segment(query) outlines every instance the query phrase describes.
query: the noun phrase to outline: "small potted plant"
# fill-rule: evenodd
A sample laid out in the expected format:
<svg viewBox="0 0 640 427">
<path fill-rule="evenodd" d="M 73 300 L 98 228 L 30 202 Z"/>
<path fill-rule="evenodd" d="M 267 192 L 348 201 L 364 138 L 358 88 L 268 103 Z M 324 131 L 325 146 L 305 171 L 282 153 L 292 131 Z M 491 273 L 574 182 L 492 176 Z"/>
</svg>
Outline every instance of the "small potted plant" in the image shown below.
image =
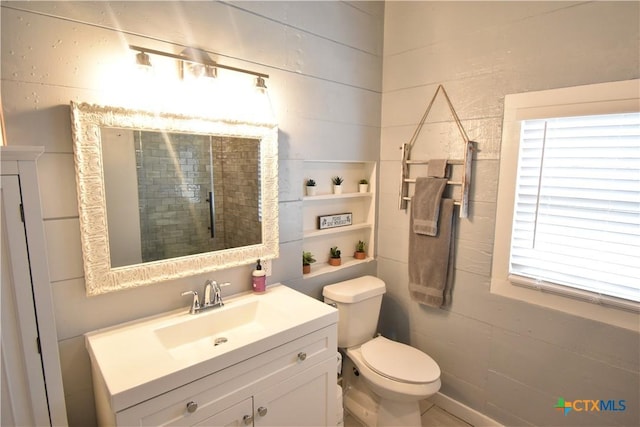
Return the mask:
<svg viewBox="0 0 640 427">
<path fill-rule="evenodd" d="M 310 273 L 311 268 L 310 268 L 312 263 L 316 262 L 316 261 L 311 252 L 303 251 L 302 254 L 303 274 L 307 274 Z"/>
<path fill-rule="evenodd" d="M 330 249 L 330 253 L 329 264 L 332 266 L 337 266 L 341 265 L 341 252 L 336 245 Z"/>
<path fill-rule="evenodd" d="M 362 260 L 366 258 L 365 245 L 364 241 L 360 240 L 356 245 L 355 253 L 354 254 L 354 258 L 357 259 Z"/>
<path fill-rule="evenodd" d="M 306 192 L 307 196 L 312 196 L 316 195 L 316 183 L 314 179 L 307 179 L 306 184 Z"/>
<path fill-rule="evenodd" d="M 366 179 L 361 179 L 359 182 L 359 192 L 362 193 L 366 193 L 368 190 L 368 180 Z"/>
<path fill-rule="evenodd" d="M 334 194 L 342 194 L 342 186 L 341 186 L 344 181 L 343 177 L 337 176 L 332 177 L 333 189 Z"/>
</svg>

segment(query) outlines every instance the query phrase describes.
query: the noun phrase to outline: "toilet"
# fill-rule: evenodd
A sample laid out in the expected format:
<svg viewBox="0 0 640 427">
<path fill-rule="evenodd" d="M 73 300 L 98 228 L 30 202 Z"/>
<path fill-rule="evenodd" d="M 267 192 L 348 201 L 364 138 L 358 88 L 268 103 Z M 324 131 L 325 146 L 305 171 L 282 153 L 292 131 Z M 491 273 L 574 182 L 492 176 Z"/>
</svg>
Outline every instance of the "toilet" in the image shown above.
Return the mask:
<svg viewBox="0 0 640 427">
<path fill-rule="evenodd" d="M 345 356 L 343 370 L 344 404 L 345 410 L 367 427 L 378 426 L 421 426 L 419 402 L 437 393 L 441 386 L 439 366 L 431 357 L 417 349 L 381 336 L 375 336 L 383 294 L 386 290 L 384 281 L 374 276 L 364 276 L 323 287 L 324 302 L 337 306 L 339 315 L 338 328 L 338 346 Z"/>
</svg>

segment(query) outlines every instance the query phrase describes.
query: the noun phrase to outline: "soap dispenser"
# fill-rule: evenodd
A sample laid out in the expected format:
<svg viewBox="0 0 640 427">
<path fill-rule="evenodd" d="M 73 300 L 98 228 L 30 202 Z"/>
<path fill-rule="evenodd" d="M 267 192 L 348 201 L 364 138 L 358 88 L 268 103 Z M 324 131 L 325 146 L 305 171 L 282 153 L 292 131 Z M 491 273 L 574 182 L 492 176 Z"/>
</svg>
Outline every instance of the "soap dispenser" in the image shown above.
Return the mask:
<svg viewBox="0 0 640 427">
<path fill-rule="evenodd" d="M 257 264 L 255 269 L 252 273 L 252 285 L 254 293 L 261 293 L 265 292 L 266 288 L 266 271 L 262 268 L 260 259 L 258 259 Z"/>
</svg>

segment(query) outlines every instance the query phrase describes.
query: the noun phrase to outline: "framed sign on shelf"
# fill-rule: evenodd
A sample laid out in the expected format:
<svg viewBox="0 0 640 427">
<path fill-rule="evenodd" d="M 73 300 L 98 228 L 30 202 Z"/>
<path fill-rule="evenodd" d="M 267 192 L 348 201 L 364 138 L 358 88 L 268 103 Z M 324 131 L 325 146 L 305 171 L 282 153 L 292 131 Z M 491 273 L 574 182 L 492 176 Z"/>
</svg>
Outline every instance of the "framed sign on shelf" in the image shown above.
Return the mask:
<svg viewBox="0 0 640 427">
<path fill-rule="evenodd" d="M 320 230 L 352 225 L 352 213 L 350 212 L 348 213 L 333 214 L 327 215 L 322 215 L 317 217 L 317 228 Z"/>
</svg>

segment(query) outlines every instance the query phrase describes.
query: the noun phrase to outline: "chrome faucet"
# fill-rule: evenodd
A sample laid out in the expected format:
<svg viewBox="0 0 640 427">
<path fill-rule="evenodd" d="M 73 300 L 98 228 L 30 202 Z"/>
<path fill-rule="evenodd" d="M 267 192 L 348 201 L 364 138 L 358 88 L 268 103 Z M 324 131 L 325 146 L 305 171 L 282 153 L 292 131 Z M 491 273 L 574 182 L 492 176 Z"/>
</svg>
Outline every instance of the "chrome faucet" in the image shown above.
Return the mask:
<svg viewBox="0 0 640 427">
<path fill-rule="evenodd" d="M 213 288 L 213 284 L 216 283 L 210 280 L 205 281 L 204 290 L 204 296 L 203 307 L 207 307 L 211 305 L 212 303 L 211 299 L 211 295 Z"/>
<path fill-rule="evenodd" d="M 223 306 L 224 304 L 221 295 L 221 289 L 219 284 L 215 281 L 208 280 L 205 282 L 204 295 L 204 300 L 202 305 L 202 309 L 212 307 Z"/>
<path fill-rule="evenodd" d="M 200 304 L 198 294 L 196 291 L 186 291 L 181 293 L 181 296 L 192 295 L 193 295 L 193 299 L 192 304 L 189 311 L 190 314 L 196 314 L 200 309 Z"/>
<path fill-rule="evenodd" d="M 224 283 L 220 285 L 215 281 L 207 280 L 205 283 L 203 299 L 200 303 L 197 291 L 188 291 L 182 292 L 181 296 L 193 295 L 193 300 L 189 312 L 191 314 L 195 314 L 212 308 L 225 306 L 221 294 L 221 288 L 230 284 L 231 283 Z"/>
<path fill-rule="evenodd" d="M 227 283 L 220 285 L 216 282 L 214 282 L 214 299 L 213 304 L 215 305 L 224 306 L 224 303 L 222 299 L 221 291 L 221 287 L 223 286 L 227 286 L 230 284 L 228 283 Z"/>
</svg>

